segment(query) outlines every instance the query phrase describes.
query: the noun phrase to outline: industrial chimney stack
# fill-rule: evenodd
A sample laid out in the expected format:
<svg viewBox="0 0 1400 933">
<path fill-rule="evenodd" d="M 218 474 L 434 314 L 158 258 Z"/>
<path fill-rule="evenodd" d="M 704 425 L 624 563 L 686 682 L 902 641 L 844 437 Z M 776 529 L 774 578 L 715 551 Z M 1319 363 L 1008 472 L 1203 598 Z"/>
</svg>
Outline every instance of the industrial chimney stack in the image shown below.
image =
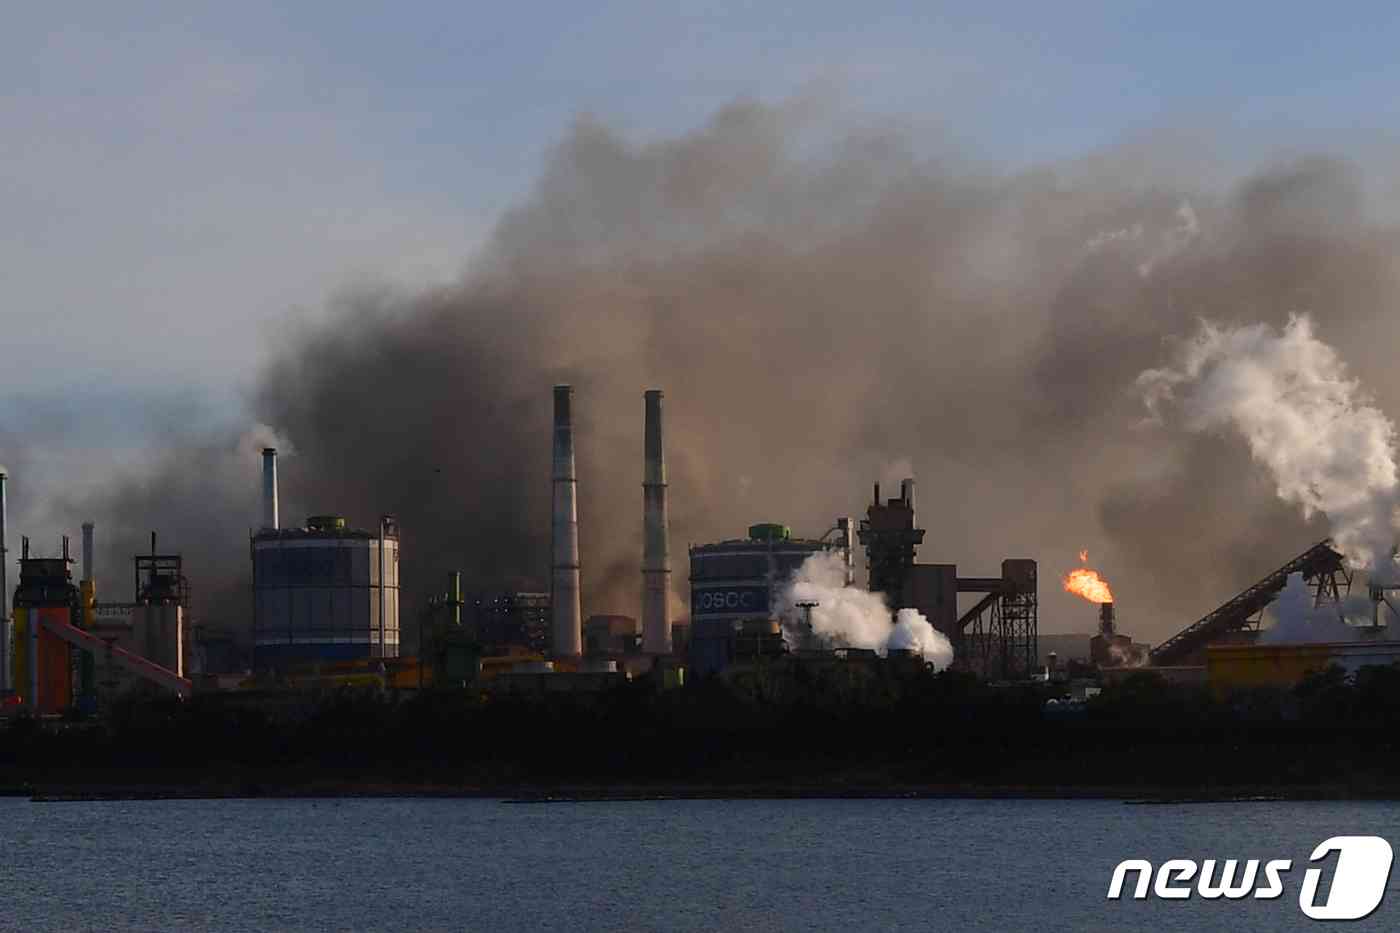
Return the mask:
<svg viewBox="0 0 1400 933">
<path fill-rule="evenodd" d="M 552 574 L 553 654 L 557 657 L 572 657 L 581 655 L 582 639 L 577 503 L 577 487 L 571 410 L 573 395 L 572 386 L 558 384 L 554 389 L 553 439 L 553 516 L 552 525 L 553 569 Z"/>
<path fill-rule="evenodd" d="M 8 582 L 7 523 L 7 488 L 8 476 L 4 468 L 0 466 L 0 690 L 10 690 L 11 660 L 9 655 L 11 635 L 11 604 L 13 599 Z"/>
<path fill-rule="evenodd" d="M 1100 634 L 1106 637 L 1110 637 L 1116 634 L 1115 606 L 1111 601 L 1100 604 L 1099 618 L 1100 616 Z"/>
<path fill-rule="evenodd" d="M 82 580 L 92 582 L 94 578 L 94 523 L 89 521 L 82 524 Z"/>
<path fill-rule="evenodd" d="M 275 447 L 265 447 L 263 451 L 263 509 L 262 528 L 274 530 L 280 528 L 279 515 L 277 465 L 277 451 Z"/>
<path fill-rule="evenodd" d="M 644 534 L 642 624 L 644 653 L 654 655 L 670 654 L 672 649 L 669 610 L 670 573 L 668 499 L 663 436 L 663 391 L 654 389 L 645 391 L 644 489 Z"/>
</svg>

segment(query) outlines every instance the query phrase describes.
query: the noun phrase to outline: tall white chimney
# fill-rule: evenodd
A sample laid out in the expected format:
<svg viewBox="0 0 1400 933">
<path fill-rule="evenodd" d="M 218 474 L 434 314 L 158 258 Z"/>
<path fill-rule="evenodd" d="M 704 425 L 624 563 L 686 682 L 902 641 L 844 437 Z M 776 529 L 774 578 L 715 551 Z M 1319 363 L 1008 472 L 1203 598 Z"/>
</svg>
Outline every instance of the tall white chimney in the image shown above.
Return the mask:
<svg viewBox="0 0 1400 933">
<path fill-rule="evenodd" d="M 643 652 L 652 655 L 670 654 L 672 650 L 669 609 L 670 576 L 668 499 L 663 436 L 663 391 L 654 389 L 645 392 L 644 471 L 644 533 L 642 618 Z"/>
<path fill-rule="evenodd" d="M 4 468 L 0 466 L 0 690 L 10 690 L 11 670 L 10 646 L 11 632 L 11 607 L 13 596 L 10 590 L 8 580 L 9 559 L 7 549 L 7 521 L 8 515 L 7 492 L 8 474 Z"/>
<path fill-rule="evenodd" d="M 552 583 L 552 650 L 555 657 L 578 656 L 582 654 L 582 634 L 576 479 L 572 419 L 573 387 L 558 384 L 554 389 L 553 434 Z"/>
<path fill-rule="evenodd" d="M 263 451 L 263 514 L 262 525 L 264 529 L 280 529 L 279 518 L 277 464 L 277 450 L 273 447 L 265 447 Z"/>
</svg>

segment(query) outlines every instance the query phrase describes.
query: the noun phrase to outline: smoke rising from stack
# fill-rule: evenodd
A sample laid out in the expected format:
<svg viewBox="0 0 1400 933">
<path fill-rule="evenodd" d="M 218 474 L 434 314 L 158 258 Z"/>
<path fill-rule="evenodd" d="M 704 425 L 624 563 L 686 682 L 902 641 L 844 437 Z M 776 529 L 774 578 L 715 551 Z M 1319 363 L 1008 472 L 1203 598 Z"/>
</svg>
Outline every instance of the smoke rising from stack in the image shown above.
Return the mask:
<svg viewBox="0 0 1400 933">
<path fill-rule="evenodd" d="M 369 527 L 383 511 L 403 520 L 405 604 L 457 568 L 467 584 L 545 589 L 550 578 L 549 401 L 542 387 L 568 381 L 584 399 L 576 427 L 586 611 L 637 612 L 636 391 L 666 384 L 671 527 L 677 541 L 712 541 L 769 516 L 811 530 L 864 502 L 867 478 L 903 457 L 919 464 L 921 512 L 931 532 L 922 558 L 993 568 L 1010 552 L 1050 557 L 1068 539 L 1110 556 L 1113 583 L 1133 595 L 1135 633 L 1154 640 L 1168 635 L 1326 534 L 1324 525 L 1279 502 L 1244 444 L 1229 436 L 1143 431 L 1134 378 L 1161 363 L 1163 336 L 1188 333 L 1202 314 L 1226 327 L 1257 321 L 1283 326 L 1287 309 L 1308 309 L 1387 410 L 1400 410 L 1400 383 L 1390 353 L 1400 336 L 1396 281 L 1400 233 L 1365 214 L 1364 185 L 1388 182 L 1328 159 L 1268 165 L 1234 185 L 1190 181 L 1209 142 L 1154 137 L 1069 162 L 1001 176 L 976 171 L 891 129 L 848 129 L 803 102 L 789 107 L 737 102 L 692 132 L 639 145 L 588 119 L 571 127 L 551 155 L 532 194 L 507 214 L 459 284 L 414 295 L 372 289 L 332 299 L 326 315 L 289 322 L 249 400 L 249 419 L 275 426 L 298 449 L 280 462 L 284 521 L 328 511 Z M 215 615 L 222 582 L 234 607 L 247 582 L 245 532 L 258 522 L 257 452 L 228 437 L 170 436 L 164 458 L 94 497 L 57 492 L 45 513 L 56 523 L 94 517 L 103 525 L 104 566 L 124 566 L 151 526 L 186 556 L 200 612 Z M 1042 630 L 1082 617 L 1076 598 L 1047 587 L 1042 593 Z"/>
<path fill-rule="evenodd" d="M 843 556 L 822 551 L 808 557 L 781 593 L 778 612 L 783 620 L 784 639 L 794 648 L 801 645 L 800 621 L 810 617 L 812 633 L 828 646 L 870 649 L 885 655 L 891 650 L 912 650 L 941 671 L 953 661 L 953 649 L 946 637 L 935 629 L 921 613 L 913 609 L 902 609 L 893 614 L 881 594 L 846 585 L 846 570 Z M 803 615 L 803 603 L 812 604 L 809 616 Z"/>
<path fill-rule="evenodd" d="M 1203 321 L 1195 338 L 1181 346 L 1174 366 L 1146 371 L 1138 378 L 1149 407 L 1159 417 L 1168 403 L 1178 403 L 1188 431 L 1205 431 L 1231 427 L 1246 439 L 1253 457 L 1269 470 L 1281 499 L 1300 508 L 1305 518 L 1320 512 L 1327 517 L 1335 544 L 1354 566 L 1370 569 L 1374 578 L 1394 577 L 1395 512 L 1400 495 L 1394 452 L 1395 425 L 1366 398 L 1334 349 L 1316 337 L 1308 316 L 1291 316 L 1281 331 L 1264 324 L 1222 328 Z"/>
</svg>

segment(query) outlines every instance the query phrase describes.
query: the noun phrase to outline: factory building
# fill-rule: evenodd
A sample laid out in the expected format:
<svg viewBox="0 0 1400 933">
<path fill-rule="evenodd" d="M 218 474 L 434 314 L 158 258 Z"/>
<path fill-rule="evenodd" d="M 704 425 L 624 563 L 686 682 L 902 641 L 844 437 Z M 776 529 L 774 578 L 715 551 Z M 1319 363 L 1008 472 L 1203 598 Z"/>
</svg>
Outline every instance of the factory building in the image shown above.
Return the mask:
<svg viewBox="0 0 1400 933">
<path fill-rule="evenodd" d="M 60 558 L 30 557 L 27 538 L 22 541 L 19 582 L 13 600 L 12 682 L 31 710 L 40 713 L 60 713 L 73 706 L 75 697 L 75 679 L 82 674 L 69 644 L 43 623 L 47 621 L 70 627 L 79 617 L 79 591 L 73 580 L 66 536 Z M 85 685 L 79 684 L 77 692 L 82 692 Z"/>
<path fill-rule="evenodd" d="M 486 654 L 504 653 L 512 649 L 523 649 L 542 654 L 548 651 L 552 615 L 550 594 L 546 592 L 496 590 L 474 592 L 463 599 L 463 625 Z"/>
<path fill-rule="evenodd" d="M 821 539 L 794 538 L 788 526 L 766 522 L 750 526 L 746 538 L 690 547 L 690 599 L 689 658 L 696 673 L 708 673 L 723 669 L 735 658 L 777 655 L 784 651 L 777 613 L 781 589 L 811 554 L 837 551 L 847 568 L 848 579 L 853 574 L 850 518 L 843 518 Z"/>
<path fill-rule="evenodd" d="M 94 575 L 93 523 L 83 524 L 83 579 L 74 585 L 67 536 L 63 538 L 61 558 L 30 557 L 28 539 L 23 539 L 19 586 L 15 589 L 13 639 L 10 646 L 12 692 L 33 712 L 54 715 L 74 708 L 92 712 L 100 700 L 143 680 L 187 697 L 193 686 L 184 676 L 186 650 L 184 609 L 188 601 L 188 584 L 182 573 L 180 556 L 156 554 L 156 535 L 151 535 L 151 554 L 136 557 L 136 601 L 131 603 L 97 603 Z"/>
<path fill-rule="evenodd" d="M 1236 689 L 1270 687 L 1287 689 L 1296 685 L 1310 674 L 1322 672 L 1333 666 L 1339 667 L 1352 677 L 1364 666 L 1391 666 L 1400 663 L 1400 642 L 1394 641 L 1394 634 L 1387 626 L 1376 629 L 1357 627 L 1358 641 L 1303 644 L 1211 644 L 1205 649 L 1207 677 L 1212 688 L 1221 694 Z"/>
<path fill-rule="evenodd" d="M 254 606 L 254 665 L 259 670 L 308 661 L 398 657 L 399 650 L 399 533 L 393 518 L 385 517 L 377 531 L 353 529 L 339 516 L 312 516 L 301 529 L 268 528 L 260 531 L 252 538 Z"/>
<path fill-rule="evenodd" d="M 1003 559 L 999 577 L 961 577 L 956 564 L 921 564 L 914 562 L 926 532 L 916 526 L 915 481 L 910 477 L 900 483 L 900 496 L 882 501 L 878 482 L 874 486 L 874 496 L 857 534 L 867 553 L 868 589 L 883 594 L 891 609 L 913 608 L 921 613 L 954 647 L 956 666 L 991 679 L 1014 679 L 1029 676 L 1037 668 L 1038 606 L 1037 563 L 1030 559 Z M 980 597 L 964 610 L 957 600 L 961 593 Z"/>
<path fill-rule="evenodd" d="M 281 528 L 275 447 L 263 450 L 263 526 L 251 539 L 254 600 L 254 668 L 263 670 L 314 661 L 397 657 L 399 652 L 399 531 L 393 516 L 382 516 L 377 531 L 351 529 L 343 517 L 331 515 L 311 516 L 302 528 Z"/>
<path fill-rule="evenodd" d="M 169 678 L 184 679 L 190 666 L 191 645 L 188 626 L 190 587 L 183 570 L 183 559 L 180 554 L 158 552 L 156 535 L 152 532 L 150 552 L 134 556 L 134 602 L 98 602 L 93 557 L 93 524 L 83 525 L 83 578 L 79 585 L 82 610 L 80 628 L 91 633 L 102 646 L 91 654 L 96 667 L 96 692 L 103 700 L 124 692 L 144 680 L 169 688 Z M 160 679 L 149 676 L 154 668 L 164 673 Z M 129 663 L 133 658 L 148 663 Z"/>
<path fill-rule="evenodd" d="M 637 619 L 629 616 L 617 614 L 595 614 L 589 616 L 584 625 L 584 655 L 592 657 L 634 654 L 643 649 L 642 638 Z"/>
</svg>

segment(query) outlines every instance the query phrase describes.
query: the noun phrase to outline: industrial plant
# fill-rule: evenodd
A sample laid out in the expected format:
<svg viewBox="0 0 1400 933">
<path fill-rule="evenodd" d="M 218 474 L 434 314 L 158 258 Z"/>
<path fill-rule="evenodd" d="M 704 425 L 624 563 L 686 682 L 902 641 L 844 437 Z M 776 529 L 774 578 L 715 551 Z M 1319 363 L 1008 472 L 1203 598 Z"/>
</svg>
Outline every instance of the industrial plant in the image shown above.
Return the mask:
<svg viewBox="0 0 1400 933">
<path fill-rule="evenodd" d="M 81 575 L 76 581 L 66 536 L 57 555 L 37 556 L 23 537 L 13 586 L 9 576 L 7 475 L 0 471 L 0 589 L 5 592 L 0 678 L 5 710 L 44 715 L 100 711 L 117 697 L 141 690 L 187 696 L 197 691 L 295 690 L 313 687 L 365 686 L 383 690 L 594 691 L 648 676 L 665 688 L 704 678 L 738 678 L 814 664 L 871 665 L 886 655 L 933 667 L 919 647 L 872 644 L 811 623 L 821 601 L 791 598 L 792 585 L 815 560 L 835 569 L 835 598 L 858 597 L 895 619 L 924 623 L 951 647 L 951 660 L 939 664 L 993 683 L 1057 683 L 1071 675 L 1107 682 L 1147 668 L 1173 680 L 1220 688 L 1290 683 L 1331 664 L 1348 668 L 1400 660 L 1400 642 L 1390 636 L 1391 586 L 1370 586 L 1371 626 L 1350 626 L 1348 641 L 1303 644 L 1271 642 L 1260 619 L 1292 578 L 1307 586 L 1312 611 L 1341 615 L 1351 601 L 1352 572 L 1330 540 L 1319 543 L 1156 647 L 1136 643 L 1118 624 L 1119 605 L 1106 580 L 1086 564 L 1065 575 L 1063 587 L 1094 605 L 1096 628 L 1076 657 L 1040 653 L 1038 564 L 1033 558 L 1008 556 L 991 575 L 964 575 L 956 562 L 920 563 L 920 549 L 950 557 L 957 540 L 932 541 L 917 520 L 915 479 L 902 479 L 896 496 L 883 498 L 877 482 L 863 518 L 836 517 L 826 529 L 806 538 L 782 522 L 759 520 L 738 537 L 688 546 L 685 585 L 673 574 L 662 390 L 642 393 L 643 435 L 638 617 L 612 611 L 583 618 L 573 386 L 555 385 L 552 394 L 550 585 L 546 592 L 502 586 L 466 592 L 456 571 L 406 618 L 401 615 L 401 566 L 406 560 L 397 519 L 384 513 L 373 528 L 353 528 L 343 516 L 323 513 L 284 525 L 279 499 L 277 449 L 261 450 L 261 512 L 248 539 L 251 644 L 245 665 L 232 665 L 191 615 L 191 585 L 182 555 L 161 551 L 152 532 L 149 553 L 132 555 L 131 601 L 99 602 L 92 522 L 83 526 Z"/>
</svg>

